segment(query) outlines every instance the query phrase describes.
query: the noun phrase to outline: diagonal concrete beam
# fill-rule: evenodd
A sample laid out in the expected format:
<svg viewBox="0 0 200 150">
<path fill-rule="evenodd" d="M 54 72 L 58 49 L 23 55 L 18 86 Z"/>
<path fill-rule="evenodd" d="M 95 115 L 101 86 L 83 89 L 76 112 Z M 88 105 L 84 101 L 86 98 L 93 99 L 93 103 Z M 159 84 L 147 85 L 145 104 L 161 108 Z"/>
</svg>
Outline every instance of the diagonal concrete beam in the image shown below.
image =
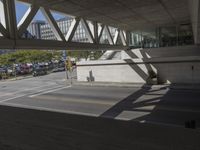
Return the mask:
<svg viewBox="0 0 200 150">
<path fill-rule="evenodd" d="M 109 28 L 108 26 L 105 26 L 105 33 L 107 34 L 109 43 L 110 45 L 114 45 L 113 39 Z"/>
<path fill-rule="evenodd" d="M 31 5 L 24 15 L 20 21 L 17 26 L 18 28 L 18 36 L 21 37 L 22 35 L 26 30 L 36 14 L 38 12 L 39 8 L 38 6 L 32 5 Z"/>
<path fill-rule="evenodd" d="M 101 28 L 98 29 L 98 44 L 100 41 L 101 37 L 102 37 L 105 26 L 105 24 L 104 26 L 102 23 Z"/>
<path fill-rule="evenodd" d="M 65 38 L 63 34 L 58 26 L 57 22 L 56 22 L 51 13 L 48 9 L 44 8 L 41 8 L 41 11 L 45 17 L 49 24 L 53 32 L 57 39 L 61 41 L 65 41 Z"/>
<path fill-rule="evenodd" d="M 85 19 L 81 19 L 81 24 L 82 22 L 83 27 L 85 30 L 87 37 L 88 38 L 90 43 L 95 43 L 95 41 L 93 37 L 92 33 L 86 20 Z"/>
<path fill-rule="evenodd" d="M 117 41 L 119 37 L 119 32 L 120 32 L 118 28 L 115 33 L 115 35 L 113 39 L 114 44 L 116 45 L 117 43 Z"/>
<path fill-rule="evenodd" d="M 127 46 L 127 43 L 125 35 L 123 31 L 121 29 L 119 34 L 123 45 L 126 46 Z"/>
<path fill-rule="evenodd" d="M 16 18 L 15 2 L 14 0 L 4 0 L 6 1 L 2 1 L 4 2 L 5 18 L 6 24 L 6 28 L 9 34 L 9 38 L 13 40 L 19 39 L 18 38 Z"/>
<path fill-rule="evenodd" d="M 2 24 L 0 22 L 0 32 L 3 36 L 7 38 L 8 36 L 9 38 L 9 34 Z"/>
<path fill-rule="evenodd" d="M 5 13 L 3 12 L 5 12 L 4 8 L 4 4 L 3 0 L 0 0 L 0 22 L 4 27 L 5 29 L 6 27 Z"/>
<path fill-rule="evenodd" d="M 66 36 L 65 37 L 66 41 L 72 41 L 73 38 L 78 26 L 80 22 L 80 18 L 74 18 L 69 28 L 69 30 Z"/>
</svg>

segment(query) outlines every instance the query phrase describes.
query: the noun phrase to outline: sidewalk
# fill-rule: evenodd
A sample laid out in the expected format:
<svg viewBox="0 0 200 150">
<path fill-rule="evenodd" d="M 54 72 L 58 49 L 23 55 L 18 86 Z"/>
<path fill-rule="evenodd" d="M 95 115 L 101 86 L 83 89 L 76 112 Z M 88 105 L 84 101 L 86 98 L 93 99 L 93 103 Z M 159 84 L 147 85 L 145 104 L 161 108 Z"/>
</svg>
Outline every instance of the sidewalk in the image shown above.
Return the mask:
<svg viewBox="0 0 200 150">
<path fill-rule="evenodd" d="M 26 79 L 32 78 L 34 76 L 30 75 L 26 75 L 28 76 L 20 76 L 15 78 L 15 77 L 9 79 L 1 80 L 0 81 L 1 82 L 14 81 Z"/>
<path fill-rule="evenodd" d="M 171 84 L 154 85 L 149 85 L 142 83 L 122 83 L 106 82 L 87 82 L 73 81 L 73 85 L 86 86 L 98 86 L 113 87 L 113 86 L 116 87 L 123 87 L 128 88 L 132 87 L 137 88 L 165 88 L 185 90 L 200 90 L 200 84 L 173 84 L 169 85 Z"/>
<path fill-rule="evenodd" d="M 131 88 L 129 87 L 138 88 L 167 88 L 181 90 L 200 90 L 200 84 L 169 84 L 153 85 L 149 85 L 142 83 L 127 83 L 109 82 L 86 82 L 78 81 L 75 79 L 72 80 L 72 85 L 79 86 L 95 86 L 114 87 L 118 87 Z M 33 78 L 32 74 L 27 76 L 20 76 L 16 78 L 13 78 L 5 80 L 0 80 L 0 82 L 13 81 L 21 80 L 26 79 Z M 71 80 L 67 80 L 68 85 L 69 84 L 71 84 Z M 66 83 L 66 81 L 61 81 L 64 82 Z"/>
</svg>

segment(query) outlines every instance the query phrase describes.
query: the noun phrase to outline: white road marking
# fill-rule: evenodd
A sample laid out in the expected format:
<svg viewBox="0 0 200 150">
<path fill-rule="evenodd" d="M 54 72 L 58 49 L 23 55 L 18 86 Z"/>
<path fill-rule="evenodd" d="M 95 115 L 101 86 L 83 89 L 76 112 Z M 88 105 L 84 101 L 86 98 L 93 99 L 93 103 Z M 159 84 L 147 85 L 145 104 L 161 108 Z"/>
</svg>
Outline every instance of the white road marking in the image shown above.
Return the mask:
<svg viewBox="0 0 200 150">
<path fill-rule="evenodd" d="M 63 89 L 71 87 L 72 86 L 66 86 L 68 87 L 64 86 L 66 87 L 60 87 L 60 85 L 58 89 L 58 86 L 55 90 L 55 88 L 51 89 L 53 88 L 49 89 L 48 87 L 48 89 L 44 89 L 37 92 L 37 94 L 31 93 L 33 94 L 35 94 L 28 97 L 30 97 L 33 96 L 31 97 L 35 97 L 35 96 L 44 94 L 49 93 Z M 23 94 L 24 95 L 20 95 L 13 97 L 1 100 L 0 99 L 0 103 L 6 102 L 12 100 L 23 97 L 31 94 Z M 38 92 L 42 92 L 43 93 L 38 93 Z M 47 90 L 49 91 L 46 91 Z"/>
<path fill-rule="evenodd" d="M 49 93 L 50 93 L 64 89 L 72 87 L 70 86 L 72 85 L 68 86 L 62 87 L 54 89 L 53 89 L 43 92 L 36 94 L 34 94 L 27 97 L 30 97 L 31 98 L 42 95 Z"/>
<path fill-rule="evenodd" d="M 68 102 L 76 103 L 81 104 L 79 103 L 86 104 L 92 104 L 107 105 L 111 105 L 111 106 L 116 104 L 117 103 L 119 102 L 117 101 L 109 101 L 112 99 L 104 99 L 104 101 L 92 99 L 84 99 L 86 98 L 76 99 L 72 98 L 72 99 L 65 97 L 59 97 L 59 101 Z M 55 96 L 51 95 L 41 95 L 36 97 L 35 98 L 35 99 L 42 100 L 48 100 L 55 101 L 57 98 Z"/>
<path fill-rule="evenodd" d="M 48 87 L 49 86 L 53 86 L 53 84 L 51 85 L 47 85 L 43 86 L 45 85 L 36 87 L 33 88 L 30 88 L 18 91 L 14 92 L 1 94 L 1 97 L 9 96 L 17 94 L 23 92 L 31 90 L 29 91 L 34 90 L 41 88 Z"/>
<path fill-rule="evenodd" d="M 22 95 L 21 95 L 14 97 L 6 99 L 0 101 L 0 103 L 6 102 L 14 99 L 19 98 L 26 96 L 26 94 Z"/>
<path fill-rule="evenodd" d="M 50 90 L 60 88 L 64 86 L 62 86 L 58 85 L 60 86 L 47 87 L 49 88 L 39 90 L 39 91 L 32 92 L 31 94 L 26 94 L 29 95 L 33 95 L 38 94 L 42 92 Z"/>
</svg>

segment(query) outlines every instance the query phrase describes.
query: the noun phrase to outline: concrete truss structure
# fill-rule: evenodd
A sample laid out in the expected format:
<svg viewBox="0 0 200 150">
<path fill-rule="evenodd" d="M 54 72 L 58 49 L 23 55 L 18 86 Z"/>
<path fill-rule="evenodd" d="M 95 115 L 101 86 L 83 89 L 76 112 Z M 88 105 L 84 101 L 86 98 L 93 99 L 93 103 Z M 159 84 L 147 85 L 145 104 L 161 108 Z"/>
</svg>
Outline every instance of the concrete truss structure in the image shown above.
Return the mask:
<svg viewBox="0 0 200 150">
<path fill-rule="evenodd" d="M 18 24 L 16 22 L 15 0 L 0 0 L 0 11 L 1 16 L 0 33 L 1 33 L 0 48 L 17 49 L 63 49 L 86 50 L 96 50 L 101 49 L 123 50 L 128 48 L 129 42 L 129 33 L 134 30 L 150 30 L 164 26 L 177 26 L 187 24 L 191 24 L 193 28 L 193 32 L 195 44 L 200 44 L 199 19 L 199 7 L 200 3 L 199 0 L 122 0 L 57 0 L 17 0 L 25 3 L 29 3 L 31 5 Z M 58 41 L 30 40 L 20 38 L 38 11 L 40 9 L 51 27 L 52 30 Z M 74 19 L 67 34 L 68 35 L 63 35 L 51 13 L 51 10 L 60 12 L 65 14 L 72 15 Z M 80 22 L 82 24 L 86 32 L 89 43 L 78 43 L 72 42 L 73 37 Z M 104 31 L 107 34 L 108 44 L 101 44 L 100 39 Z M 115 36 L 111 36 L 109 29 L 110 26 L 117 28 Z M 121 45 L 117 44 L 119 37 L 121 40 Z M 101 24 L 101 27 L 98 25 Z"/>
<path fill-rule="evenodd" d="M 64 36 L 57 24 L 56 20 L 55 20 L 49 7 L 41 6 L 36 3 L 30 3 L 30 6 L 24 15 L 21 19 L 17 25 L 16 19 L 15 0 L 0 0 L 0 7 L 2 8 L 0 11 L 1 16 L 0 31 L 1 35 L 0 44 L 0 49 L 46 49 L 44 50 L 53 49 L 59 49 L 82 50 L 102 50 L 106 49 L 107 50 L 111 49 L 122 50 L 127 48 L 128 44 L 126 35 L 127 35 L 126 31 L 120 29 L 116 30 L 116 34 L 114 40 L 110 33 L 110 30 L 108 26 L 101 23 L 93 22 L 87 20 L 82 17 L 74 17 L 68 32 L 66 36 Z M 40 10 L 49 24 L 53 32 L 57 39 L 57 41 L 37 39 L 26 39 L 22 38 L 23 32 L 24 34 L 29 25 L 39 10 Z M 89 41 L 88 43 L 82 43 L 72 42 L 75 33 L 79 23 L 81 23 L 86 33 L 87 37 Z M 100 39 L 104 30 L 108 36 L 109 44 L 101 44 Z M 121 38 L 122 44 L 117 46 L 117 38 Z"/>
</svg>

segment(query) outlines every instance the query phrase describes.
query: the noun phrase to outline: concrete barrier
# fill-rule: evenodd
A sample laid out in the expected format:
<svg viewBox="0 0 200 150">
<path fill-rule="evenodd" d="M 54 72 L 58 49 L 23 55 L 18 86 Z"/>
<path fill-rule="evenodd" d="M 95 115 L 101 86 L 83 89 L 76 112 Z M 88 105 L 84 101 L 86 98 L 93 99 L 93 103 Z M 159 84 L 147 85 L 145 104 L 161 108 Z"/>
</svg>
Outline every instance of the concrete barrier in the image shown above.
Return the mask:
<svg viewBox="0 0 200 150">
<path fill-rule="evenodd" d="M 149 77 L 149 72 L 153 70 L 157 75 L 158 83 L 164 83 L 187 84 L 200 84 L 200 51 L 199 47 L 195 46 L 188 46 L 186 47 L 160 48 L 151 50 L 147 49 L 138 49 L 130 51 L 122 52 L 123 60 L 107 60 L 99 61 L 79 62 L 77 65 L 77 71 L 78 81 L 83 81 L 112 82 L 135 83 L 145 83 Z"/>
</svg>

